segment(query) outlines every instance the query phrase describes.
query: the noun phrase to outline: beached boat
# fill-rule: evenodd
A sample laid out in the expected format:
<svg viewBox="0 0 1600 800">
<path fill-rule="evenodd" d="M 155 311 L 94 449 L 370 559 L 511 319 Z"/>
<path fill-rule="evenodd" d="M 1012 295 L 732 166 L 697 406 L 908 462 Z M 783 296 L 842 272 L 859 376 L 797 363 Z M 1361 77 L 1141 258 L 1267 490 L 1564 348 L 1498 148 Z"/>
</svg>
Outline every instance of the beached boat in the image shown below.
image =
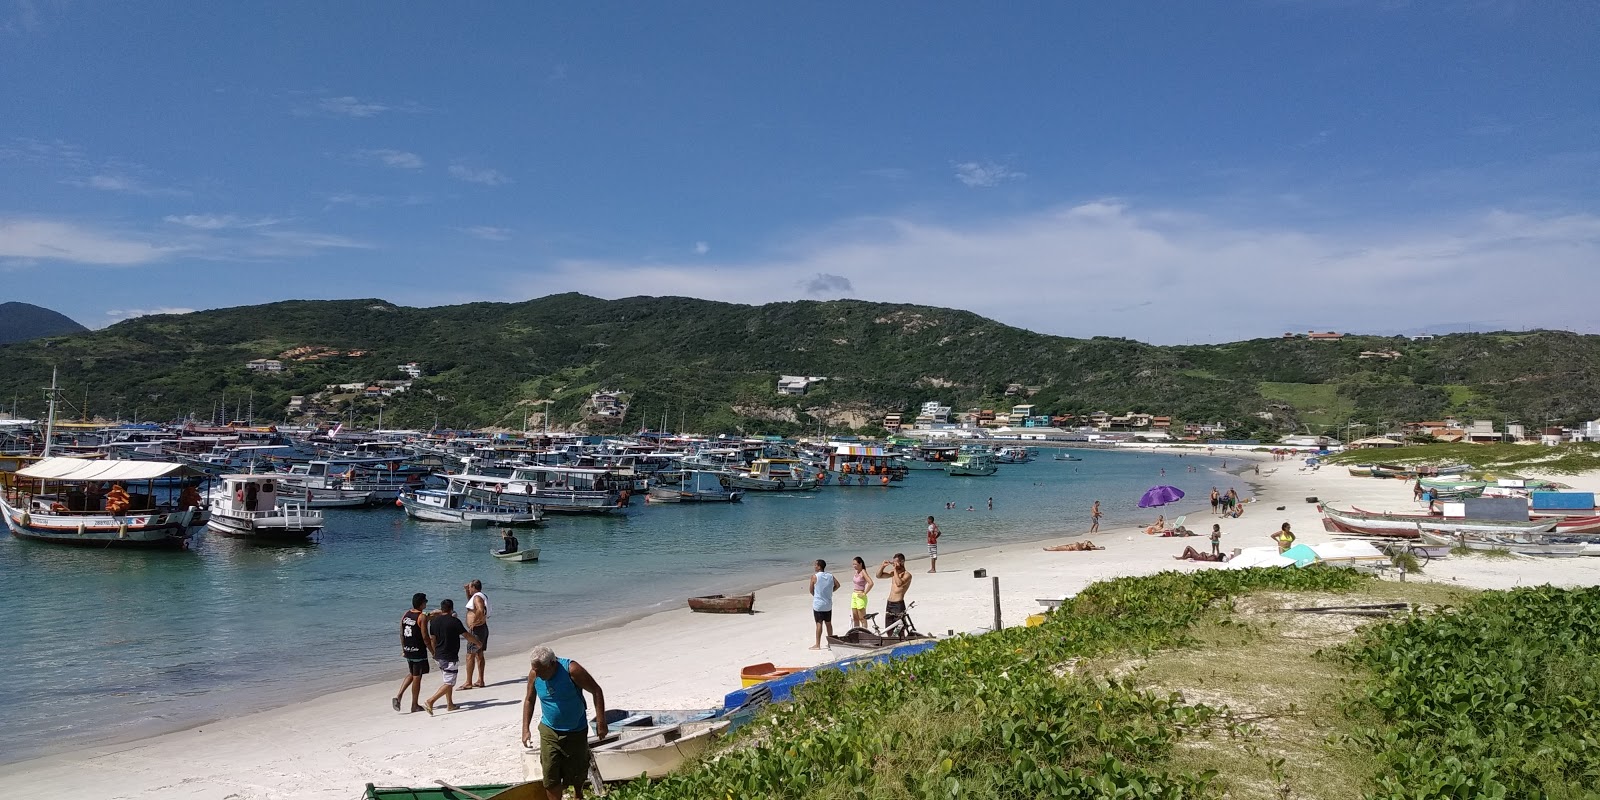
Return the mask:
<svg viewBox="0 0 1600 800">
<path fill-rule="evenodd" d="M 321 511 L 308 510 L 299 500 L 281 498 L 276 473 L 227 475 L 221 477 L 221 487 L 212 492 L 210 506 L 211 514 L 207 528 L 230 537 L 268 541 L 302 541 L 323 528 L 324 521 Z"/>
<path fill-rule="evenodd" d="M 714 741 L 728 730 L 733 721 L 725 718 L 714 718 L 655 725 L 620 724 L 603 740 L 591 743 L 590 750 L 594 768 L 604 782 L 616 782 L 633 780 L 642 776 L 653 779 L 664 777 L 684 763 L 705 753 Z M 539 750 L 533 749 L 524 754 L 525 776 L 531 780 L 542 780 L 542 766 Z"/>
<path fill-rule="evenodd" d="M 1511 521 L 1460 519 L 1418 514 L 1399 514 L 1372 512 L 1355 509 L 1345 510 L 1322 505 L 1324 519 L 1338 531 L 1378 536 L 1417 537 L 1417 531 L 1454 533 L 1459 531 L 1493 533 L 1539 533 L 1554 530 L 1556 520 Z"/>
<path fill-rule="evenodd" d="M 693 611 L 708 613 L 752 613 L 755 594 L 751 594 L 736 596 L 715 595 L 688 598 L 688 606 Z"/>
<path fill-rule="evenodd" d="M 877 633 L 865 628 L 851 628 L 842 635 L 825 637 L 831 646 L 852 649 L 875 649 L 893 647 L 923 640 L 931 641 L 932 637 L 926 634 L 914 633 L 907 635 L 888 635 Z"/>
<path fill-rule="evenodd" d="M 509 482 L 506 478 L 465 474 L 450 476 L 446 489 L 419 489 L 401 495 L 400 502 L 407 515 L 419 520 L 473 525 L 528 526 L 537 524 L 541 518 L 540 512 L 534 507 L 524 504 L 509 502 L 496 503 L 482 498 L 501 495 L 492 491 L 481 496 L 475 493 L 495 487 L 503 487 Z"/>
<path fill-rule="evenodd" d="M 508 553 L 497 551 L 491 551 L 491 554 L 498 559 L 503 561 L 520 562 L 531 562 L 538 561 L 540 552 L 539 547 L 527 547 Z"/>
<path fill-rule="evenodd" d="M 1505 535 L 1460 533 L 1453 535 L 1445 532 L 1423 531 L 1420 535 L 1424 541 L 1436 545 L 1462 546 L 1474 551 L 1507 551 L 1524 555 L 1554 557 L 1600 556 L 1600 544 L 1582 541 L 1576 541 L 1555 536 L 1536 534 L 1509 534 Z"/>
<path fill-rule="evenodd" d="M 109 461 L 62 457 L 41 459 L 13 473 L 0 497 L 0 512 L 16 538 L 78 546 L 132 548 L 184 548 L 189 537 L 189 530 L 202 512 L 200 508 L 181 508 L 155 502 L 155 482 L 197 476 L 201 473 L 183 464 L 151 461 Z M 109 487 L 121 487 L 121 498 Z"/>
<path fill-rule="evenodd" d="M 1349 475 L 1356 477 L 1373 477 L 1373 464 L 1356 464 L 1348 467 Z"/>
<path fill-rule="evenodd" d="M 1378 464 L 1373 466 L 1371 471 L 1372 477 L 1385 478 L 1411 479 L 1416 477 L 1416 470 L 1403 466 Z"/>
<path fill-rule="evenodd" d="M 442 783 L 436 786 L 415 788 L 403 787 L 379 787 L 370 783 L 366 785 L 363 800 L 546 800 L 547 796 L 541 781 L 535 780 L 512 784 L 501 784 L 454 786 Z"/>
<path fill-rule="evenodd" d="M 958 456 L 956 461 L 946 465 L 946 474 L 953 476 L 992 476 L 999 470 L 993 458 L 988 453 L 964 452 Z"/>
<path fill-rule="evenodd" d="M 808 667 L 780 667 L 770 662 L 758 663 L 741 668 L 741 685 L 747 687 L 773 680 L 804 671 Z"/>
</svg>

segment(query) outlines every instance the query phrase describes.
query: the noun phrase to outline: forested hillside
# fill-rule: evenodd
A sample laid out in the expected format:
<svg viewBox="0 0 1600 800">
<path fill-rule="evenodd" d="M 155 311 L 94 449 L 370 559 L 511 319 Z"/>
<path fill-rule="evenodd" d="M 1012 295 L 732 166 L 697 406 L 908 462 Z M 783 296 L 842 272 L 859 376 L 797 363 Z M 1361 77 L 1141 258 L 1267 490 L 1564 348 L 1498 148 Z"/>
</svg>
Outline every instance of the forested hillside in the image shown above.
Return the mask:
<svg viewBox="0 0 1600 800">
<path fill-rule="evenodd" d="M 426 373 L 405 392 L 382 400 L 387 426 L 519 427 L 550 398 L 553 425 L 577 423 L 590 392 L 603 388 L 628 392 L 632 410 L 623 427 L 684 421 L 690 430 L 789 432 L 892 411 L 906 411 L 935 398 L 960 410 L 1032 402 L 1044 413 L 1144 411 L 1190 421 L 1223 421 L 1245 429 L 1285 431 L 1358 420 L 1372 424 L 1455 413 L 1573 421 L 1600 416 L 1600 337 L 1554 332 L 1455 335 L 1417 342 L 1396 338 L 1348 337 L 1342 341 L 1260 340 L 1213 346 L 1159 347 L 1122 339 L 1073 339 L 1037 334 L 956 310 L 854 301 L 800 302 L 747 306 L 683 298 L 632 298 L 610 301 L 569 293 L 518 303 L 485 303 L 422 309 L 399 307 L 381 300 L 299 301 L 128 320 L 105 330 L 0 346 L 0 398 L 20 397 L 23 413 L 37 413 L 52 363 L 59 365 L 66 396 L 92 416 L 155 419 L 210 415 L 224 401 L 229 411 L 252 398 L 257 419 L 280 419 L 291 395 L 313 396 L 332 384 L 402 379 L 396 365 L 417 361 Z M 825 376 L 805 397 L 779 397 L 774 386 L 779 374 Z M 356 422 L 374 422 L 379 400 L 353 400 Z M 251 372 L 246 361 L 282 358 L 282 373 Z M 300 361 L 282 355 L 298 348 L 321 348 L 322 358 Z M 1003 395 L 1009 383 L 1029 387 L 1026 401 Z M 339 404 L 324 412 L 348 415 L 352 406 Z"/>
</svg>

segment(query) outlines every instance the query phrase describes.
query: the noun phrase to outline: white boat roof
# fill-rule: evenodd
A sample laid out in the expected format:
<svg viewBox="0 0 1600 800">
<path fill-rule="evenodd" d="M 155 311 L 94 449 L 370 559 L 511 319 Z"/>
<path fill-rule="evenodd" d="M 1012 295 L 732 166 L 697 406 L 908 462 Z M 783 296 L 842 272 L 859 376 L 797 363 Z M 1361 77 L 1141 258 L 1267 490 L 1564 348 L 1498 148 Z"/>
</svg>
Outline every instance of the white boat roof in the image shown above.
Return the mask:
<svg viewBox="0 0 1600 800">
<path fill-rule="evenodd" d="M 91 460 L 68 457 L 52 457 L 37 462 L 16 472 L 19 476 L 44 479 L 76 481 L 130 481 L 151 480 L 160 478 L 202 476 L 200 472 L 180 463 L 134 460 Z"/>
<path fill-rule="evenodd" d="M 531 471 L 538 472 L 565 473 L 609 473 L 611 469 L 603 467 L 578 467 L 531 465 L 519 465 L 513 468 L 519 472 Z"/>
<path fill-rule="evenodd" d="M 444 476 L 450 481 L 465 481 L 495 483 L 508 483 L 512 480 L 504 477 L 472 474 L 454 474 Z"/>
</svg>

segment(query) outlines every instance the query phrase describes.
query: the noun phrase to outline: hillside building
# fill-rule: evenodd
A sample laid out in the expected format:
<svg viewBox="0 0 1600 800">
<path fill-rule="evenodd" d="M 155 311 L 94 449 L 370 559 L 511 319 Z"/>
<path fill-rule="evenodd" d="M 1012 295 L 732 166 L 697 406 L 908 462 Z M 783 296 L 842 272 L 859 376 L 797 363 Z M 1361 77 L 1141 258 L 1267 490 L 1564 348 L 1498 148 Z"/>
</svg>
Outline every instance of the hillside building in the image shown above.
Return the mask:
<svg viewBox="0 0 1600 800">
<path fill-rule="evenodd" d="M 782 395 L 793 396 L 804 396 L 813 384 L 826 380 L 826 377 L 780 375 L 777 385 L 777 392 Z"/>
<path fill-rule="evenodd" d="M 423 371 L 417 362 L 409 362 L 397 366 L 398 370 L 403 373 L 414 379 L 423 377 Z"/>
<path fill-rule="evenodd" d="M 257 359 L 246 362 L 247 368 L 253 371 L 276 372 L 282 372 L 284 367 L 281 361 L 273 359 Z"/>
</svg>

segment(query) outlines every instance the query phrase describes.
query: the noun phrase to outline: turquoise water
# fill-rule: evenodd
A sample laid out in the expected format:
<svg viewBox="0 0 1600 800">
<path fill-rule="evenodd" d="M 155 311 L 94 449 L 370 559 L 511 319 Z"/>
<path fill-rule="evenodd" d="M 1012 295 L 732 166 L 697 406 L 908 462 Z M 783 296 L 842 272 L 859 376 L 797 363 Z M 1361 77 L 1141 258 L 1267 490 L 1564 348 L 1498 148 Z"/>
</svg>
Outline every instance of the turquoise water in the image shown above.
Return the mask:
<svg viewBox="0 0 1600 800">
<path fill-rule="evenodd" d="M 943 552 L 1084 531 L 1091 501 L 1101 499 L 1105 526 L 1151 521 L 1157 512 L 1136 509 L 1138 495 L 1157 482 L 1178 486 L 1190 496 L 1176 510 L 1202 505 L 1212 484 L 1245 486 L 1216 470 L 1216 460 L 1191 456 L 1080 451 L 1083 462 L 1040 461 L 1002 467 L 995 477 L 952 478 L 938 472 L 914 472 L 896 488 L 831 488 L 796 494 L 751 493 L 742 504 L 637 505 L 618 518 L 553 517 L 544 528 L 518 535 L 542 548 L 541 563 L 504 563 L 490 557 L 498 532 L 407 520 L 398 508 L 327 512 L 327 526 L 313 546 L 265 547 L 201 532 L 188 552 L 95 551 L 0 539 L 0 564 L 14 627 L 4 724 L 0 726 L 0 764 L 96 741 L 135 737 L 291 702 L 400 674 L 396 624 L 414 591 L 462 602 L 462 583 L 481 578 L 493 605 L 491 652 L 523 647 L 556 632 L 682 604 L 685 597 L 804 579 L 818 556 L 838 565 L 859 554 L 872 564 L 899 550 L 910 556 L 925 554 L 924 517 L 939 517 Z"/>
</svg>

